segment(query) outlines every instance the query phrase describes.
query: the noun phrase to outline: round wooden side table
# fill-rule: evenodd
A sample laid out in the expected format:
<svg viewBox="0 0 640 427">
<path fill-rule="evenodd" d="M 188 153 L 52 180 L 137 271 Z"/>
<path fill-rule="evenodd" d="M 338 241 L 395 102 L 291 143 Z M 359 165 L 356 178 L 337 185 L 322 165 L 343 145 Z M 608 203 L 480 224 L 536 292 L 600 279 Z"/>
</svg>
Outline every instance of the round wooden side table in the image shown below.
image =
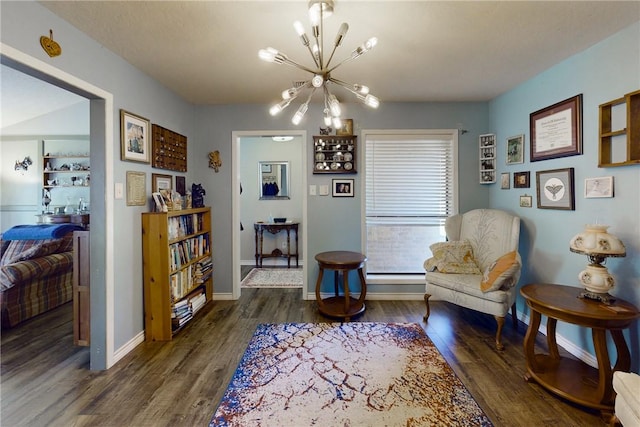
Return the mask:
<svg viewBox="0 0 640 427">
<path fill-rule="evenodd" d="M 343 251 L 331 251 L 317 254 L 315 258 L 319 265 L 319 272 L 316 284 L 316 298 L 320 312 L 326 316 L 342 318 L 348 322 L 352 316 L 362 313 L 365 309 L 366 283 L 363 272 L 363 266 L 367 259 L 363 254 L 357 252 Z M 325 269 L 334 270 L 334 276 L 335 296 L 322 299 L 320 291 L 323 277 Z M 349 287 L 348 276 L 350 270 L 357 270 L 360 280 L 361 288 L 360 295 L 358 299 L 351 297 Z M 339 289 L 339 277 L 342 274 L 344 287 L 344 294 L 340 296 Z"/>
<path fill-rule="evenodd" d="M 578 297 L 583 288 L 553 284 L 529 284 L 522 287 L 520 291 L 531 311 L 531 317 L 524 343 L 527 371 L 524 378 L 528 381 L 535 381 L 549 391 L 578 404 L 600 410 L 603 418 L 608 422 L 613 414 L 614 406 L 614 392 L 612 386 L 613 371 L 629 371 L 631 362 L 629 350 L 621 330 L 628 328 L 640 314 L 633 304 L 618 298 L 610 306 L 597 301 Z M 581 361 L 560 356 L 556 340 L 556 326 L 557 320 L 591 328 L 598 368 L 594 368 Z M 549 354 L 535 354 L 535 340 L 541 321 L 541 315 L 547 315 L 547 342 Z M 608 330 L 616 347 L 617 360 L 612 370 L 607 345 L 606 334 Z"/>
</svg>

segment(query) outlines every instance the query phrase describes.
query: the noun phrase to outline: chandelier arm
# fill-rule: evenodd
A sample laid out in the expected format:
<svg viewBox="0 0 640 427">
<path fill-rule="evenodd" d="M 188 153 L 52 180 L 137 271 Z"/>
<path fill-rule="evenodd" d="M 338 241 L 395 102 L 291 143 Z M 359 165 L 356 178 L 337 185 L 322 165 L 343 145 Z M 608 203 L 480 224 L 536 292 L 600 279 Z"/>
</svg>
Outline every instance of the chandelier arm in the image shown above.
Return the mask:
<svg viewBox="0 0 640 427">
<path fill-rule="evenodd" d="M 322 68 L 321 65 L 315 55 L 314 55 L 312 47 L 308 43 L 307 48 L 317 68 L 318 67 L 320 69 Z"/>
<path fill-rule="evenodd" d="M 359 94 L 354 90 L 352 88 L 352 86 L 345 82 L 331 77 L 330 76 L 328 80 L 346 89 L 353 94 L 357 96 Z"/>
<path fill-rule="evenodd" d="M 337 49 L 338 45 L 335 45 L 328 60 L 326 64 L 327 69 L 328 68 L 335 53 Z M 331 72 L 331 70 L 328 71 Z"/>
<path fill-rule="evenodd" d="M 326 72 L 330 73 L 336 69 L 343 64 L 352 60 L 356 58 L 349 56 L 333 67 L 327 70 L 329 71 Z"/>
<path fill-rule="evenodd" d="M 291 60 L 287 58 L 281 63 L 291 66 L 295 67 L 304 71 L 306 71 L 312 74 L 316 74 L 316 71 L 313 70 L 296 62 Z"/>
</svg>

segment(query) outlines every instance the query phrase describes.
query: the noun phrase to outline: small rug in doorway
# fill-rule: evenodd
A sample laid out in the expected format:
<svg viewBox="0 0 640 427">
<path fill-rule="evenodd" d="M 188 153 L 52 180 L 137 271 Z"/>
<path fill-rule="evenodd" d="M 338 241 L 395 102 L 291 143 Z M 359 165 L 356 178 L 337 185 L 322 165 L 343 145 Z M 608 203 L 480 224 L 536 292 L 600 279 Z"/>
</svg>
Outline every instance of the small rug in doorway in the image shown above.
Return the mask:
<svg viewBox="0 0 640 427">
<path fill-rule="evenodd" d="M 285 268 L 254 268 L 249 273 L 241 282 L 241 287 L 246 288 L 298 288 L 303 286 L 302 268 L 293 268 L 289 269 Z"/>
<path fill-rule="evenodd" d="M 354 322 L 350 323 L 304 323 L 262 324 L 258 326 L 210 423 L 210 427 L 231 426 L 492 426 L 491 422 L 418 324 L 414 323 L 377 323 Z"/>
</svg>

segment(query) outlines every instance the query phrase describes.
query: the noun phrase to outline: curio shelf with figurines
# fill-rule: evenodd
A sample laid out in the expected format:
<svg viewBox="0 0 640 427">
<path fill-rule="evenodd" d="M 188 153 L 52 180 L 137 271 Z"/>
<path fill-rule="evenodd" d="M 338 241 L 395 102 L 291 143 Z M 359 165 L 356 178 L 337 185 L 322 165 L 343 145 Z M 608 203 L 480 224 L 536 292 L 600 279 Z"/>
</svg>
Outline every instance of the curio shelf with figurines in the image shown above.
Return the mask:
<svg viewBox="0 0 640 427">
<path fill-rule="evenodd" d="M 313 163 L 313 174 L 353 174 L 357 173 L 357 136 L 349 135 L 323 135 L 321 136 L 314 136 Z"/>
</svg>

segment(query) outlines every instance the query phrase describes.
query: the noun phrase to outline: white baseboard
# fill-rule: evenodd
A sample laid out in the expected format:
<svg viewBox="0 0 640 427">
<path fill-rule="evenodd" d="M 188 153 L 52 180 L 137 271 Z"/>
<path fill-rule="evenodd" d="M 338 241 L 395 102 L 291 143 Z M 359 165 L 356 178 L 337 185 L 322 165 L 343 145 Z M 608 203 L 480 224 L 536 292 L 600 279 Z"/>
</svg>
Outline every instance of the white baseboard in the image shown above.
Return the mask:
<svg viewBox="0 0 640 427">
<path fill-rule="evenodd" d="M 232 300 L 233 300 L 233 294 L 231 293 L 213 293 L 212 298 L 213 301 Z"/>
<path fill-rule="evenodd" d="M 121 359 L 125 356 L 141 343 L 144 342 L 145 336 L 144 330 L 135 336 L 129 341 L 124 345 L 114 352 L 114 356 L 113 365 L 114 365 Z"/>
</svg>

